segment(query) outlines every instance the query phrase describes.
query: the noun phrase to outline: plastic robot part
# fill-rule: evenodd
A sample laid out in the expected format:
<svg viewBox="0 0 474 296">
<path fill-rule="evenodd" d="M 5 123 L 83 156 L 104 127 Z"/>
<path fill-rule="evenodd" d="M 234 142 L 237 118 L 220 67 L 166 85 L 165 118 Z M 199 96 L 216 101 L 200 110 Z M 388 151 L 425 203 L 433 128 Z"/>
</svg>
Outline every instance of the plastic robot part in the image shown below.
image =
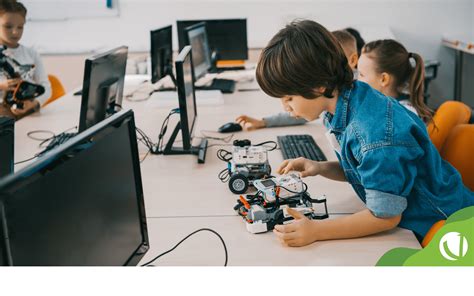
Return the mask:
<svg viewBox="0 0 474 296">
<path fill-rule="evenodd" d="M 254 187 L 259 191 L 263 192 L 267 202 L 274 202 L 277 196 L 282 199 L 293 196 L 297 193 L 303 193 L 305 190 L 305 186 L 303 182 L 299 176 L 295 174 L 289 174 L 276 177 L 273 177 L 269 179 L 257 180 L 254 181 Z"/>
<path fill-rule="evenodd" d="M 266 148 L 262 146 L 252 146 L 249 140 L 236 140 L 231 152 L 224 151 L 221 155 L 227 154 L 233 154 L 231 158 L 222 157 L 221 159 L 228 162 L 227 166 L 227 170 L 222 171 L 219 176 L 224 183 L 228 179 L 229 189 L 235 194 L 242 194 L 248 191 L 249 186 L 253 186 L 254 180 L 268 177 L 271 173 L 271 168 L 268 161 L 268 153 Z"/>
<path fill-rule="evenodd" d="M 306 190 L 306 186 L 297 175 L 294 174 L 260 180 L 255 180 L 256 187 L 263 188 L 254 195 L 240 196 L 234 209 L 245 221 L 247 230 L 251 233 L 260 233 L 269 231 L 273 229 L 275 225 L 288 223 L 294 218 L 286 212 L 289 207 L 301 213 L 310 219 L 323 219 L 328 218 L 328 214 L 325 195 L 321 196 L 316 199 L 312 199 Z M 279 193 L 285 194 L 285 198 L 279 197 Z M 321 208 L 319 212 L 316 211 L 316 207 Z M 288 190 L 284 189 L 287 186 L 292 188 Z"/>
</svg>

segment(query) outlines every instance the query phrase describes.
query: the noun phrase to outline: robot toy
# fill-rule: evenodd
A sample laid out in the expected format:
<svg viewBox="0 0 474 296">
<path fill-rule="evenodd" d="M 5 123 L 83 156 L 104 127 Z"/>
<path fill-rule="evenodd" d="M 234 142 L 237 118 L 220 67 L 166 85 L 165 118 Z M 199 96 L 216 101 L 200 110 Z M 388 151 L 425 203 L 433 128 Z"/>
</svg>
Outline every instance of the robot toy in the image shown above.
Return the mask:
<svg viewBox="0 0 474 296">
<path fill-rule="evenodd" d="M 229 190 L 235 194 L 241 194 L 245 193 L 255 180 L 268 177 L 271 173 L 271 168 L 268 161 L 268 151 L 266 147 L 261 145 L 252 146 L 250 140 L 235 140 L 231 152 L 221 149 L 218 152 L 218 157 L 222 160 L 227 162 L 227 168 L 219 173 L 219 177 L 222 182 L 228 182 Z"/>
<path fill-rule="evenodd" d="M 283 224 L 294 219 L 287 212 L 287 208 L 289 207 L 303 214 L 310 219 L 324 219 L 329 217 L 327 209 L 326 200 L 324 195 L 316 199 L 312 199 L 307 191 L 307 186 L 296 174 L 290 174 L 258 180 L 253 182 L 255 188 L 258 190 L 256 194 L 244 196 L 241 195 L 234 209 L 245 221 L 247 230 L 251 233 L 263 233 L 274 229 L 274 225 Z M 316 206 L 323 207 L 322 214 L 317 213 L 315 208 Z"/>
<path fill-rule="evenodd" d="M 45 91 L 44 87 L 27 81 L 27 77 L 31 76 L 31 72 L 34 68 L 34 65 L 22 65 L 17 61 L 11 57 L 7 56 L 4 52 L 6 48 L 4 47 L 0 47 L 0 72 L 8 79 L 20 79 L 20 82 L 13 91 L 5 91 L 3 99 L 3 105 L 10 107 L 16 105 L 19 109 L 23 108 L 23 101 L 28 100 L 32 100 L 42 95 Z"/>
</svg>

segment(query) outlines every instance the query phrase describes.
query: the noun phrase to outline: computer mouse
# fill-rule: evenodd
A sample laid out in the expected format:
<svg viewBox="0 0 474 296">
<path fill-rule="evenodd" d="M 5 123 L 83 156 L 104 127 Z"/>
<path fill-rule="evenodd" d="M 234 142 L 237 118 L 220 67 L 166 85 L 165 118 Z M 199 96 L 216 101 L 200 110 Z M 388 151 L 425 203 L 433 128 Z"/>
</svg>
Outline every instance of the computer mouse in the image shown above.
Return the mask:
<svg viewBox="0 0 474 296">
<path fill-rule="evenodd" d="M 230 122 L 225 124 L 220 127 L 219 127 L 218 131 L 221 133 L 226 133 L 237 132 L 242 130 L 242 126 L 239 124 L 234 122 Z"/>
</svg>

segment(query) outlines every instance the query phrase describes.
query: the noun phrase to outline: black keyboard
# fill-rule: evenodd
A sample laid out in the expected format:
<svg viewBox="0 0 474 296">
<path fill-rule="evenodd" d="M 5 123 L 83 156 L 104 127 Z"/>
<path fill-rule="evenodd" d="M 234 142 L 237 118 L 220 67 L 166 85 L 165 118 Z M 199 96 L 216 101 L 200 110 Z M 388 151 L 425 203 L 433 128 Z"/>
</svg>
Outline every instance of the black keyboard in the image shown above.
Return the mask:
<svg viewBox="0 0 474 296">
<path fill-rule="evenodd" d="M 288 135 L 284 136 L 278 136 L 277 139 L 278 143 L 283 155 L 284 159 L 289 159 L 301 157 L 317 161 L 326 161 L 327 159 L 319 147 L 314 140 L 311 135 Z"/>
<path fill-rule="evenodd" d="M 196 87 L 196 89 L 205 90 L 219 90 L 223 93 L 232 93 L 235 91 L 235 87 L 236 83 L 234 80 L 222 79 L 213 79 L 212 84 L 209 86 L 200 87 Z"/>
</svg>

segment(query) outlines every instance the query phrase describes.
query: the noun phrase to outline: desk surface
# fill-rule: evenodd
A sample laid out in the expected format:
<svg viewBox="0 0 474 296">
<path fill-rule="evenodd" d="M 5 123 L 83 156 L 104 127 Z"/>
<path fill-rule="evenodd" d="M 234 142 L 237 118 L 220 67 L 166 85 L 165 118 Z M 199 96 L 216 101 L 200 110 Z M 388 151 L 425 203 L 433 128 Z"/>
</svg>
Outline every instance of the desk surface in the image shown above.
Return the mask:
<svg viewBox="0 0 474 296">
<path fill-rule="evenodd" d="M 196 156 L 187 155 L 181 156 L 148 155 L 141 166 L 147 216 L 150 222 L 151 250 L 146 258 L 167 248 L 200 225 L 213 228 L 228 235 L 236 255 L 229 264 L 237 265 L 290 265 L 341 264 L 372 265 L 387 250 L 397 247 L 420 247 L 412 232 L 399 229 L 390 233 L 356 240 L 327 242 L 300 249 L 284 249 L 279 245 L 255 262 L 250 258 L 246 259 L 244 250 L 259 249 L 259 243 L 264 244 L 277 245 L 273 234 L 255 235 L 248 234 L 241 220 L 233 210 L 237 196 L 231 193 L 226 185 L 218 179 L 217 174 L 227 165 L 216 157 L 216 151 L 226 146 L 212 146 L 208 148 L 205 164 L 197 164 Z M 58 133 L 78 125 L 81 98 L 71 93 L 42 109 L 39 114 L 34 114 L 17 122 L 15 129 L 15 162 L 28 159 L 41 150 L 38 146 L 39 142 L 27 137 L 27 132 L 34 130 L 48 130 Z M 208 106 L 198 106 L 198 119 L 194 136 L 201 136 L 200 131 L 214 131 L 222 124 L 234 120 L 239 114 L 246 114 L 257 117 L 274 114 L 282 110 L 279 100 L 268 97 L 259 91 L 247 91 L 224 95 L 224 105 Z M 348 214 L 363 210 L 365 206 L 356 195 L 349 184 L 329 180 L 322 177 L 305 178 L 311 196 L 326 194 L 329 214 Z M 321 122 L 316 121 L 302 126 L 266 129 L 249 132 L 240 132 L 235 134 L 234 139 L 250 139 L 255 143 L 270 140 L 276 140 L 277 135 L 310 133 L 330 160 L 337 160 L 324 135 L 324 128 Z M 137 126 L 155 141 L 162 123 L 171 108 L 157 107 L 152 100 L 142 102 L 123 101 L 123 107 L 134 109 Z M 185 257 L 192 254 L 183 253 L 183 259 L 163 259 L 163 263 L 172 265 L 189 264 L 206 265 L 208 261 L 189 261 Z M 269 152 L 270 165 L 275 169 L 283 160 L 280 150 Z M 313 260 L 308 259 L 306 255 L 301 255 L 301 259 L 293 261 L 293 257 L 288 255 L 314 249 L 319 256 Z M 360 250 L 368 248 L 365 253 L 356 255 L 358 259 L 351 260 L 351 245 L 360 246 Z M 179 118 L 173 118 L 168 128 L 168 136 Z M 146 153 L 146 147 L 139 143 L 139 150 L 142 158 Z M 211 139 L 210 145 L 223 143 Z M 16 170 L 26 165 L 17 165 Z M 239 246 L 237 238 L 242 239 Z M 216 265 L 220 262 L 209 261 Z M 217 239 L 215 244 L 220 248 Z"/>
</svg>

